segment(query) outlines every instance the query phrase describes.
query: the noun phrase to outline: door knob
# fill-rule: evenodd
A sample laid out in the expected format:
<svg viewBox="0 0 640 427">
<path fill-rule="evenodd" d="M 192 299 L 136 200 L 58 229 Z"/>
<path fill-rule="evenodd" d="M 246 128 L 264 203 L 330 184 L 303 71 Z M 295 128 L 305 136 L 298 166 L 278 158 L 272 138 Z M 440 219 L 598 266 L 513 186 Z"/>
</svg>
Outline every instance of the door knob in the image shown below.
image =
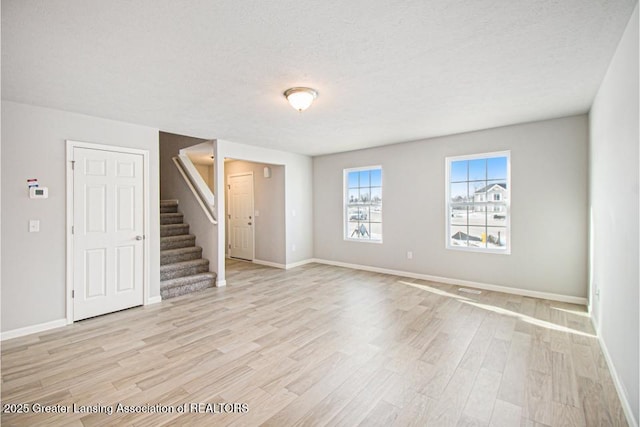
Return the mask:
<svg viewBox="0 0 640 427">
<path fill-rule="evenodd" d="M 251 221 L 250 223 L 249 221 L 248 225 L 252 225 Z"/>
<path fill-rule="evenodd" d="M 143 236 L 142 236 L 139 235 L 134 238 L 138 241 L 143 240 Z"/>
</svg>

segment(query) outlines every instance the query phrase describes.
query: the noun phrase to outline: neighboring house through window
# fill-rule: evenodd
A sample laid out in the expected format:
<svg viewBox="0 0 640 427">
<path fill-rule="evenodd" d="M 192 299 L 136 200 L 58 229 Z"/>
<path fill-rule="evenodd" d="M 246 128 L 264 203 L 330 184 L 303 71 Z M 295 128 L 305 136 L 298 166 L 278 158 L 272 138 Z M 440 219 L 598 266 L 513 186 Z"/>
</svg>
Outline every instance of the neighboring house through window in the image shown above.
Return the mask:
<svg viewBox="0 0 640 427">
<path fill-rule="evenodd" d="M 344 214 L 345 218 L 344 237 L 347 240 L 375 242 L 382 242 L 382 169 L 380 165 L 360 168 L 344 169 Z"/>
<path fill-rule="evenodd" d="M 447 222 L 446 226 L 447 236 L 447 248 L 509 254 L 510 250 L 510 152 L 499 152 L 446 158 L 447 179 L 446 184 Z"/>
</svg>

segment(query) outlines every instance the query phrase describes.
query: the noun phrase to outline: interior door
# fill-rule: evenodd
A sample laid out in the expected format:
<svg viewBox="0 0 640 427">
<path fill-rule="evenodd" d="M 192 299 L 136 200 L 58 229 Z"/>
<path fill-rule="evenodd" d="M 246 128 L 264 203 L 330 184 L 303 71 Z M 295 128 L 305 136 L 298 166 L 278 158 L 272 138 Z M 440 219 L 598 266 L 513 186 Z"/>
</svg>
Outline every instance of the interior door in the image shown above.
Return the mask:
<svg viewBox="0 0 640 427">
<path fill-rule="evenodd" d="M 229 256 L 235 258 L 250 260 L 254 260 L 254 207 L 253 178 L 253 174 L 242 174 L 240 175 L 233 175 L 228 178 L 229 222 Z"/>
<path fill-rule="evenodd" d="M 144 228 L 144 200 L 143 155 L 75 147 L 73 151 L 74 166 L 73 175 L 73 312 L 75 321 L 143 304 L 144 256 L 143 232 Z"/>
</svg>

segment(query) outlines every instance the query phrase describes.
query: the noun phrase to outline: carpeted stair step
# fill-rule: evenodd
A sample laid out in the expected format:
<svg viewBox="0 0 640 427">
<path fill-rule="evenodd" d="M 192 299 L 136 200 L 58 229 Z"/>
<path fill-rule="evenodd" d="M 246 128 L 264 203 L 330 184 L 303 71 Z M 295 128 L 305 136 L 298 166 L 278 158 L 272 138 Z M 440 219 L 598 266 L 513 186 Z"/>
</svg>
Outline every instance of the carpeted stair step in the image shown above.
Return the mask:
<svg viewBox="0 0 640 427">
<path fill-rule="evenodd" d="M 178 211 L 178 206 L 176 205 L 174 206 L 161 206 L 160 209 L 160 213 L 177 213 Z"/>
<path fill-rule="evenodd" d="M 160 267 L 160 277 L 161 281 L 203 273 L 208 272 L 209 270 L 209 261 L 205 259 L 196 259 L 198 260 L 183 261 L 181 262 L 164 265 Z"/>
<path fill-rule="evenodd" d="M 160 213 L 177 213 L 178 211 L 178 200 L 161 200 L 160 203 Z"/>
<path fill-rule="evenodd" d="M 161 253 L 161 265 L 166 265 L 179 262 L 186 261 L 201 259 L 202 257 L 202 248 L 197 246 L 192 246 L 190 247 L 186 247 L 174 249 L 162 250 Z"/>
<path fill-rule="evenodd" d="M 160 287 L 161 296 L 163 300 L 187 294 L 214 286 L 216 278 L 216 273 L 210 273 L 209 272 L 162 281 Z"/>
<path fill-rule="evenodd" d="M 189 233 L 189 224 L 169 224 L 160 226 L 161 237 L 173 236 L 180 235 L 184 235 Z"/>
<path fill-rule="evenodd" d="M 184 235 L 169 236 L 165 237 L 161 237 L 161 251 L 172 249 L 183 248 L 188 247 L 195 246 L 196 236 L 189 234 L 182 234 Z"/>
<path fill-rule="evenodd" d="M 161 213 L 160 216 L 160 225 L 175 224 L 182 224 L 184 220 L 184 215 L 181 213 Z"/>
<path fill-rule="evenodd" d="M 160 200 L 161 259 L 160 274 L 161 281 L 160 286 L 162 299 L 165 299 L 187 294 L 196 291 L 215 286 L 216 274 L 209 272 L 209 261 L 202 258 L 202 247 L 195 246 L 196 236 L 189 234 L 189 224 L 185 223 L 183 214 L 178 212 L 178 200 Z"/>
</svg>

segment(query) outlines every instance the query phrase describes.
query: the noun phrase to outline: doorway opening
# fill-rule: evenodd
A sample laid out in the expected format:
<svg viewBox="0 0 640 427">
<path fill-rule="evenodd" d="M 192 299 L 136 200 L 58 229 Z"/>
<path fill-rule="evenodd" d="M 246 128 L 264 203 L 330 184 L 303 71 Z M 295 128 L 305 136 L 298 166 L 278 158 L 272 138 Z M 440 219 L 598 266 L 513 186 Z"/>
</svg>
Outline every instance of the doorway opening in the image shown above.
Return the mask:
<svg viewBox="0 0 640 427">
<path fill-rule="evenodd" d="M 225 240 L 226 258 L 246 261 L 285 269 L 286 259 L 285 220 L 285 167 L 281 165 L 268 164 L 225 158 L 224 164 L 225 190 L 225 215 L 226 219 Z"/>
</svg>

